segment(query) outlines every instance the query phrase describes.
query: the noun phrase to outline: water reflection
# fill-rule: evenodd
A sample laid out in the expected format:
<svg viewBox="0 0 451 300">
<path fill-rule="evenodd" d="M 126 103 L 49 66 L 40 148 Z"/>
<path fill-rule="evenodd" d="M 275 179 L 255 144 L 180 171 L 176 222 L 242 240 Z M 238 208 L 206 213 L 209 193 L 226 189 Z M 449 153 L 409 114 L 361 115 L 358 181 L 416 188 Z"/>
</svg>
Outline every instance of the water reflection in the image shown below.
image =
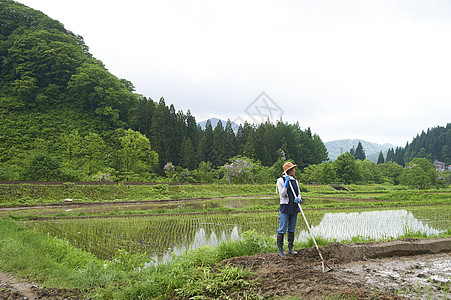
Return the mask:
<svg viewBox="0 0 451 300">
<path fill-rule="evenodd" d="M 312 226 L 312 234 L 316 237 L 321 237 L 327 239 L 340 241 L 343 240 L 350 240 L 355 237 L 359 237 L 371 239 L 378 239 L 395 238 L 410 233 L 421 233 L 429 235 L 435 235 L 444 231 L 433 228 L 414 217 L 414 215 L 406 210 L 386 210 L 382 211 L 372 211 L 345 213 L 326 213 L 318 226 Z M 303 241 L 307 240 L 310 236 L 307 230 L 301 230 L 297 236 L 298 240 Z M 302 217 L 300 215 L 297 222 L 303 222 Z"/>
<path fill-rule="evenodd" d="M 428 235 L 435 235 L 440 234 L 443 230 L 436 229 L 424 223 L 416 218 L 413 213 L 406 210 L 385 210 L 383 211 L 376 211 L 325 213 L 321 221 L 312 226 L 312 232 L 315 238 L 319 237 L 330 240 L 350 240 L 355 237 L 378 240 L 379 239 L 397 238 L 408 233 L 420 233 Z M 221 242 L 233 239 L 238 240 L 243 231 L 248 230 L 247 226 L 243 226 L 234 225 L 233 229 L 222 230 L 215 228 L 214 224 L 208 224 L 207 229 L 203 226 L 197 229 L 193 238 L 181 245 L 176 245 L 168 249 L 163 255 L 152 257 L 156 261 L 167 261 L 173 255 L 179 255 L 185 251 L 195 249 L 205 245 L 218 246 Z M 310 236 L 307 230 L 301 215 L 299 215 L 298 222 L 296 240 L 301 241 L 306 241 Z M 264 233 L 274 236 L 277 229 L 277 224 L 273 224 L 271 232 Z"/>
<path fill-rule="evenodd" d="M 160 262 L 165 262 L 171 259 L 172 255 L 178 256 L 187 250 L 191 250 L 199 248 L 205 245 L 213 246 L 217 246 L 221 243 L 225 241 L 232 240 L 236 240 L 240 239 L 240 235 L 237 226 L 235 225 L 229 234 L 225 232 L 227 231 L 222 230 L 219 238 L 213 229 L 209 236 L 203 227 L 200 228 L 195 232 L 194 241 L 187 245 L 174 246 L 174 248 L 169 248 L 168 251 L 161 256 L 155 255 L 152 259 L 155 265 Z"/>
<path fill-rule="evenodd" d="M 38 231 L 69 241 L 73 245 L 83 250 L 88 251 L 103 259 L 109 259 L 115 255 L 117 249 L 123 249 L 132 253 L 147 253 L 156 261 L 165 261 L 173 255 L 179 255 L 185 251 L 195 249 L 205 245 L 217 246 L 224 241 L 232 239 L 239 239 L 240 234 L 248 230 L 255 230 L 260 234 L 275 237 L 278 226 L 278 212 L 238 212 L 234 213 L 161 215 L 142 217 L 118 218 L 78 219 L 35 221 L 26 222 L 29 226 Z M 451 222 L 449 205 L 446 210 L 442 207 L 436 208 L 418 208 L 406 210 L 393 210 L 346 212 L 327 212 L 323 210 L 312 210 L 306 211 L 306 216 L 312 227 L 314 236 L 338 241 L 351 239 L 357 236 L 373 239 L 395 238 L 408 232 L 419 232 L 428 235 L 435 235 L 451 227 Z M 299 215 L 296 233 L 296 239 L 302 241 L 308 240 L 309 236 L 303 217 Z"/>
</svg>

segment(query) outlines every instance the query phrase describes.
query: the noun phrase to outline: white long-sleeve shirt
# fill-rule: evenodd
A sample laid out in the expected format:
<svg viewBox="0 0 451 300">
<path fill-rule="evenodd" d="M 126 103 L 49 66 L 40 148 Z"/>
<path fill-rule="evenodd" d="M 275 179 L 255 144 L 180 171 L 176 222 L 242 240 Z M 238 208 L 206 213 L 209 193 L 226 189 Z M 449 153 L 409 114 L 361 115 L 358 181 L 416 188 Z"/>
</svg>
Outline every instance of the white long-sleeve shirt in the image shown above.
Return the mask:
<svg viewBox="0 0 451 300">
<path fill-rule="evenodd" d="M 289 203 L 288 190 L 290 187 L 286 188 L 284 186 L 284 179 L 283 177 L 279 177 L 276 182 L 277 188 L 279 192 L 280 200 L 280 204 L 287 204 Z M 297 194 L 300 199 L 301 195 L 299 185 L 298 183 L 297 186 L 297 190 L 293 187 L 297 193 Z"/>
</svg>

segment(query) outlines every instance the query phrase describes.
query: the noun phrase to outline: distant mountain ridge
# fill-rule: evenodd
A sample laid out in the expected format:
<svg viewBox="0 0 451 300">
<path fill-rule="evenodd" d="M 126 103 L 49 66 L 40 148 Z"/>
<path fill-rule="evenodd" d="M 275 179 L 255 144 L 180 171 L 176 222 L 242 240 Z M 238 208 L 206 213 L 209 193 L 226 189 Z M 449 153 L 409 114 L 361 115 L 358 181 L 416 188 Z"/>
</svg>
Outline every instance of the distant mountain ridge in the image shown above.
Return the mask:
<svg viewBox="0 0 451 300">
<path fill-rule="evenodd" d="M 387 150 L 391 148 L 395 148 L 397 147 L 389 143 L 381 144 L 373 143 L 366 141 L 358 139 L 345 139 L 343 140 L 337 140 L 324 143 L 329 154 L 329 159 L 334 160 L 340 155 L 348 151 L 353 147 L 356 148 L 359 142 L 361 142 L 365 152 L 366 158 L 372 161 L 377 162 L 381 150 L 385 156 Z"/>
<path fill-rule="evenodd" d="M 198 122 L 197 124 L 204 130 L 206 126 L 207 121 L 210 120 L 213 130 L 217 125 L 220 120 L 222 123 L 223 128 L 225 128 L 227 121 L 222 120 L 217 118 L 209 118 L 209 119 L 202 121 Z M 238 131 L 239 125 L 232 121 L 231 122 L 233 131 L 236 133 Z"/>
</svg>

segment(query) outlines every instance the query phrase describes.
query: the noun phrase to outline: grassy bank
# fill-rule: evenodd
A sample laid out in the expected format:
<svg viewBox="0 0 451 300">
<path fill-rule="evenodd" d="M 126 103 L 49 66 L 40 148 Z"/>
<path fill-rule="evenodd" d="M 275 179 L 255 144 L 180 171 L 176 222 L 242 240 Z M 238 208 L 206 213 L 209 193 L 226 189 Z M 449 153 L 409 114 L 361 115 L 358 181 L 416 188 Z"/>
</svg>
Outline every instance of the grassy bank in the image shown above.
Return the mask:
<svg viewBox="0 0 451 300">
<path fill-rule="evenodd" d="M 178 185 L 159 184 L 155 185 L 78 185 L 71 183 L 66 183 L 59 185 L 29 184 L 4 184 L 0 185 L 0 206 L 24 206 L 42 203 L 60 203 L 69 198 L 76 202 L 98 201 L 151 200 L 194 198 L 205 198 L 235 196 L 270 194 L 274 194 L 275 189 L 275 185 L 242 185 L 220 184 Z"/>
</svg>

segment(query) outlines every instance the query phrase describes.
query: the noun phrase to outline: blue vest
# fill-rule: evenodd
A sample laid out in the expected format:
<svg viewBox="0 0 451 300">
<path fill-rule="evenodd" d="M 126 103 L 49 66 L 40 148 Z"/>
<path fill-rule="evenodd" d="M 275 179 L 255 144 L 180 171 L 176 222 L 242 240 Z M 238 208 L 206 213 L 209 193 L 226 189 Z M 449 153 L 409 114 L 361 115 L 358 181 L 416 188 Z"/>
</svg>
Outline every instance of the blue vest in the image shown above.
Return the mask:
<svg viewBox="0 0 451 300">
<path fill-rule="evenodd" d="M 290 186 L 291 184 L 296 194 L 298 191 L 298 183 L 296 179 L 290 179 L 290 184 L 287 188 L 288 197 L 289 199 L 289 203 L 287 204 L 280 204 L 280 209 L 278 210 L 282 213 L 289 214 L 296 214 L 300 212 L 300 210 L 298 204 L 294 203 L 294 199 L 299 196 L 298 194 L 294 195 L 292 190 Z M 285 178 L 285 176 L 282 177 Z"/>
</svg>

